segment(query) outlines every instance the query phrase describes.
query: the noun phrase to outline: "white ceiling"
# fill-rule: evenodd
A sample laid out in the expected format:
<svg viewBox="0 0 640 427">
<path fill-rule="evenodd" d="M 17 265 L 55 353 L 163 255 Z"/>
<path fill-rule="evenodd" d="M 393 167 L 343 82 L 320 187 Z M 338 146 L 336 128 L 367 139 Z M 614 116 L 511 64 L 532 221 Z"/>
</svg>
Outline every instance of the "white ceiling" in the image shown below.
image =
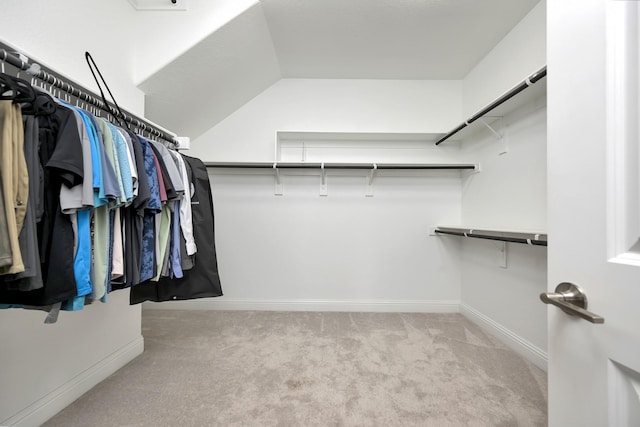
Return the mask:
<svg viewBox="0 0 640 427">
<path fill-rule="evenodd" d="M 280 78 L 433 79 L 462 79 L 540 0 L 262 0 L 139 84 L 146 95 L 146 114 L 150 119 L 184 135 L 194 138 L 202 134 Z"/>
<path fill-rule="evenodd" d="M 284 77 L 409 79 L 461 79 L 540 0 L 261 0 L 282 72 Z"/>
</svg>

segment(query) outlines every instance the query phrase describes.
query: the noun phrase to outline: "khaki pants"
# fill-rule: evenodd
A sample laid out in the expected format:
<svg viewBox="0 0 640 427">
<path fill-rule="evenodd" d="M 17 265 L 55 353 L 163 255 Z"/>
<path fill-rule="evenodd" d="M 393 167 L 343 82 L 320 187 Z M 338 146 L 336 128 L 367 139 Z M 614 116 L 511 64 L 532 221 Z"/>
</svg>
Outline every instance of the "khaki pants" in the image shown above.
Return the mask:
<svg viewBox="0 0 640 427">
<path fill-rule="evenodd" d="M 0 224 L 0 233 L 8 233 L 1 238 L 8 241 L 11 252 L 12 263 L 10 265 L 0 266 L 0 274 L 19 273 L 25 271 L 18 241 L 18 236 L 22 228 L 25 218 L 28 198 L 29 180 L 24 153 L 24 134 L 21 109 L 18 105 L 14 105 L 10 100 L 0 100 L 0 175 L 4 205 L 4 212 L 0 213 Z M 6 230 L 4 226 L 3 221 L 6 221 Z"/>
</svg>

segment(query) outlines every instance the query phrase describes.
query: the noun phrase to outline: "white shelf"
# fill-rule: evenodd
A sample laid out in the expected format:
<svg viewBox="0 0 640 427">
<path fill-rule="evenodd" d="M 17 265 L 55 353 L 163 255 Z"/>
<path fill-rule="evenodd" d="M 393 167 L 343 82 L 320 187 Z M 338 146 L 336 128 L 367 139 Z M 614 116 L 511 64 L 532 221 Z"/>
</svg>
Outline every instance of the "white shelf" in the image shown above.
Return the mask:
<svg viewBox="0 0 640 427">
<path fill-rule="evenodd" d="M 440 134 L 438 133 L 413 133 L 395 132 L 391 133 L 385 132 L 333 132 L 311 131 L 276 131 L 276 141 L 279 142 L 287 141 L 319 143 L 326 142 L 339 142 L 343 143 L 347 142 L 391 142 L 395 143 L 408 142 L 434 142 Z"/>
<path fill-rule="evenodd" d="M 240 173 L 256 174 L 255 170 L 264 170 L 275 177 L 275 195 L 283 195 L 283 184 L 281 177 L 283 170 L 316 170 L 321 178 L 320 196 L 328 196 L 327 183 L 328 170 L 359 170 L 364 172 L 368 178 L 364 194 L 368 197 L 373 196 L 373 185 L 374 179 L 379 172 L 387 170 L 406 171 L 462 171 L 466 170 L 473 171 L 479 171 L 479 165 L 468 163 L 361 163 L 335 162 L 329 163 L 307 162 L 204 162 L 206 168 L 248 171 Z"/>
<path fill-rule="evenodd" d="M 471 163 L 357 163 L 335 162 L 319 163 L 321 162 L 204 162 L 205 166 L 209 168 L 225 168 L 248 169 L 345 169 L 386 170 L 478 170 L 478 165 Z"/>
<path fill-rule="evenodd" d="M 422 161 L 448 162 L 442 152 L 435 149 L 434 143 L 438 137 L 439 133 L 383 132 L 332 132 L 279 130 L 275 136 L 274 159 L 279 162 L 361 162 L 396 163 Z"/>
<path fill-rule="evenodd" d="M 483 229 L 454 226 L 437 226 L 434 230 L 434 235 L 450 235 L 457 236 L 509 242 L 526 244 L 538 246 L 547 246 L 548 236 L 545 232 L 522 231 L 504 230 L 481 228 Z"/>
</svg>

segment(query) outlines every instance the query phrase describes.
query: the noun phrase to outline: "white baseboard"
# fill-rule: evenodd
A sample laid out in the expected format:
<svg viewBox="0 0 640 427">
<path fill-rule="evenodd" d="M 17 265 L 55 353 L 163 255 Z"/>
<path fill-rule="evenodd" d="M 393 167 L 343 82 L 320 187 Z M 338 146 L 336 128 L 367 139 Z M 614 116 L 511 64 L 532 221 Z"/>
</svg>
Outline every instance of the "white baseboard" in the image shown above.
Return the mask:
<svg viewBox="0 0 640 427">
<path fill-rule="evenodd" d="M 239 311 L 243 310 L 262 311 L 330 311 L 353 312 L 414 312 L 437 313 L 458 313 L 460 302 L 456 300 L 444 301 L 413 300 L 409 301 L 400 300 L 394 301 L 364 300 L 258 300 L 228 299 L 221 297 L 219 298 L 209 298 L 179 301 L 171 301 L 160 303 L 147 302 L 143 303 L 143 309 L 184 310 L 218 310 Z"/>
<path fill-rule="evenodd" d="M 144 341 L 142 335 L 135 340 L 102 360 L 40 399 L 6 420 L 0 422 L 0 425 L 15 426 L 30 426 L 41 425 L 92 388 L 142 353 L 144 349 Z"/>
<path fill-rule="evenodd" d="M 545 371 L 547 371 L 548 358 L 548 354 L 543 350 L 485 315 L 465 304 L 460 304 L 460 313 L 476 324 L 485 329 L 502 341 L 506 345 L 513 350 L 531 362 Z"/>
</svg>

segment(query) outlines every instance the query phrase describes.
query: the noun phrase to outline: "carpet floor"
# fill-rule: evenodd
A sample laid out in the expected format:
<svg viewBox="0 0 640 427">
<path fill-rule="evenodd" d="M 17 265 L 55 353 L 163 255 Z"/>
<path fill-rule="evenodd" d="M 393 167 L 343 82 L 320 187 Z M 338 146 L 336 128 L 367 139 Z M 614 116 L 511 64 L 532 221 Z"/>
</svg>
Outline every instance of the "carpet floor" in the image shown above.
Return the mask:
<svg viewBox="0 0 640 427">
<path fill-rule="evenodd" d="M 45 426 L 437 426 L 544 426 L 547 422 L 546 374 L 459 314 L 175 311 L 148 310 L 143 312 L 144 353 L 91 390 L 47 422 Z"/>
</svg>

